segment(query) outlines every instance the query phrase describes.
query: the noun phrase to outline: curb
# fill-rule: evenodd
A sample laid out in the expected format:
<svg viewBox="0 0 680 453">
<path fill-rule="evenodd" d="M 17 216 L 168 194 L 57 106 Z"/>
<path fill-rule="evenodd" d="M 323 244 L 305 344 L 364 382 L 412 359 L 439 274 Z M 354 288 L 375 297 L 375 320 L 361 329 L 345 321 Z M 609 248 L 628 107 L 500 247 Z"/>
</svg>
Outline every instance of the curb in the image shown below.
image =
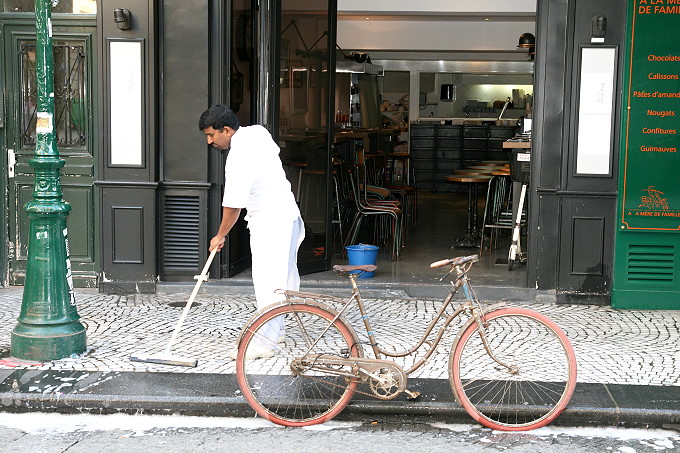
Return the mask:
<svg viewBox="0 0 680 453">
<path fill-rule="evenodd" d="M 237 385 L 235 375 L 210 373 L 194 374 L 138 372 L 53 372 L 49 370 L 27 373 L 22 369 L 7 375 L 0 385 L 0 410 L 11 412 L 41 411 L 46 412 L 109 414 L 113 413 L 248 417 L 253 417 L 254 413 L 241 395 Z M 602 426 L 659 427 L 669 424 L 680 424 L 680 387 L 640 386 L 578 383 L 569 406 L 552 424 L 560 426 Z M 414 401 L 408 400 L 402 395 L 392 400 L 378 400 L 358 393 L 339 416 L 339 420 L 368 421 L 379 419 L 434 421 L 465 424 L 476 423 L 455 401 L 447 380 L 413 378 L 408 386 L 422 391 L 420 398 Z M 63 392 L 49 386 L 40 391 L 40 384 L 51 381 L 74 382 Z"/>
<path fill-rule="evenodd" d="M 60 394 L 37 395 L 25 393 L 2 393 L 0 397 L 0 402 L 3 411 L 10 412 L 38 411 L 43 412 L 109 414 L 113 413 L 206 416 L 253 417 L 255 413 L 242 398 L 228 397 L 171 397 L 104 395 Z M 413 422 L 413 418 L 452 423 L 477 423 L 455 402 L 404 402 L 362 401 L 351 401 L 337 418 L 341 420 L 367 421 L 377 419 L 407 418 Z M 680 410 L 665 410 L 582 407 L 573 407 L 569 406 L 552 424 L 558 426 L 617 426 L 659 428 L 664 425 L 680 423 Z"/>
</svg>

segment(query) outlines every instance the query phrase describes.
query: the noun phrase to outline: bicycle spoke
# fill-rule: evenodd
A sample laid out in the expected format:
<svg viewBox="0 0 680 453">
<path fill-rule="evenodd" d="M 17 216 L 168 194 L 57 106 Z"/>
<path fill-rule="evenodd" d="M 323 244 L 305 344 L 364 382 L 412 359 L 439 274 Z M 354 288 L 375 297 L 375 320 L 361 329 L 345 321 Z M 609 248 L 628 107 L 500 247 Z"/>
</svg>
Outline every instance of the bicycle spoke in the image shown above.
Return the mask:
<svg viewBox="0 0 680 453">
<path fill-rule="evenodd" d="M 251 406 L 261 415 L 276 423 L 291 426 L 300 426 L 322 422 L 338 413 L 352 397 L 357 383 L 336 373 L 351 374 L 351 367 L 323 365 L 322 357 L 338 357 L 347 352 L 357 353 L 356 340 L 351 332 L 341 320 L 333 321 L 335 316 L 321 308 L 301 303 L 297 304 L 283 305 L 264 313 L 255 320 L 242 342 L 243 351 L 237 364 L 237 378 L 242 391 Z M 284 341 L 277 344 L 273 354 L 267 353 L 262 357 L 248 359 L 257 356 L 257 347 L 262 344 L 261 337 L 267 337 L 267 324 L 277 319 L 282 320 L 285 332 Z M 314 360 L 320 360 L 317 365 Z"/>
<path fill-rule="evenodd" d="M 452 386 L 470 415 L 479 415 L 483 424 L 496 429 L 532 429 L 547 424 L 561 412 L 568 402 L 574 387 L 576 374 L 574 353 L 562 331 L 547 318 L 524 309 L 506 308 L 486 315 L 484 332 L 480 332 L 475 325 L 469 326 L 462 336 L 451 356 Z M 485 340 L 495 359 L 513 369 L 512 373 L 493 359 L 484 347 Z"/>
</svg>

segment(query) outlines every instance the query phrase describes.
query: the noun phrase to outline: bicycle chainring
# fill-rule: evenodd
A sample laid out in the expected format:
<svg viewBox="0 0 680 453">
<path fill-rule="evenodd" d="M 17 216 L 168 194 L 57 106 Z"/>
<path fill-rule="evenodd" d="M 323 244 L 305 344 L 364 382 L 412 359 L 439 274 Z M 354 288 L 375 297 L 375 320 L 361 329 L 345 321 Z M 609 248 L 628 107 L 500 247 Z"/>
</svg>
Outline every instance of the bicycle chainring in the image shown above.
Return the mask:
<svg viewBox="0 0 680 453">
<path fill-rule="evenodd" d="M 374 397 L 385 400 L 392 399 L 401 393 L 405 387 L 404 375 L 397 370 L 389 368 L 384 368 L 375 371 L 368 381 L 369 386 L 372 392 Z"/>
</svg>

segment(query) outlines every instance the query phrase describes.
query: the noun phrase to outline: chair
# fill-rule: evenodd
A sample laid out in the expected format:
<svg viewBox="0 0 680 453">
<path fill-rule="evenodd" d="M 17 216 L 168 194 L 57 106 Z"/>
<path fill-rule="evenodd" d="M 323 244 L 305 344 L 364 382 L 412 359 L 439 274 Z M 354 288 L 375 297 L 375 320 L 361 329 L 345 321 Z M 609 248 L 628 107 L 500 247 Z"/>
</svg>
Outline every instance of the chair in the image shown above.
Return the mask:
<svg viewBox="0 0 680 453">
<path fill-rule="evenodd" d="M 498 232 L 503 229 L 512 230 L 513 226 L 512 217 L 512 211 L 510 199 L 511 193 L 511 184 L 509 176 L 493 176 L 489 182 L 487 191 L 486 202 L 483 216 L 480 245 L 480 256 L 484 250 L 485 233 L 485 229 L 491 229 L 489 241 L 489 251 L 491 251 L 496 244 L 498 239 Z"/>
<path fill-rule="evenodd" d="M 403 227 L 402 210 L 392 202 L 386 201 L 373 200 L 369 203 L 366 194 L 365 167 L 361 165 L 355 165 L 350 162 L 344 162 L 341 167 L 339 181 L 350 187 L 355 212 L 345 242 L 345 246 L 355 243 L 359 234 L 363 220 L 367 217 L 375 217 L 379 221 L 378 217 L 383 217 L 384 222 L 376 224 L 377 238 L 381 244 L 387 244 L 391 237 L 392 249 L 392 260 L 399 260 Z M 343 187 L 342 192 L 347 187 Z"/>
<path fill-rule="evenodd" d="M 342 205 L 340 195 L 340 187 L 338 179 L 337 170 L 334 169 L 332 179 L 333 177 L 333 218 L 331 222 L 333 225 L 337 225 L 339 241 L 340 245 L 344 244 L 343 243 L 343 232 L 342 209 Z"/>
<path fill-rule="evenodd" d="M 388 190 L 396 198 L 401 201 L 405 216 L 411 219 L 411 226 L 415 228 L 416 224 L 417 200 L 417 192 L 415 187 L 406 185 L 393 185 L 388 179 L 388 161 L 385 155 L 379 155 L 372 158 L 373 162 L 376 185 L 383 187 Z"/>
<path fill-rule="evenodd" d="M 373 155 L 370 159 L 366 159 L 364 150 L 361 149 L 356 151 L 356 163 L 358 167 L 362 165 L 365 169 L 365 184 L 366 182 L 365 190 L 366 194 L 370 199 L 379 200 L 390 200 L 395 198 L 392 192 L 381 184 L 378 178 L 374 163 L 374 159 Z M 362 185 L 361 189 L 365 189 Z"/>
</svg>

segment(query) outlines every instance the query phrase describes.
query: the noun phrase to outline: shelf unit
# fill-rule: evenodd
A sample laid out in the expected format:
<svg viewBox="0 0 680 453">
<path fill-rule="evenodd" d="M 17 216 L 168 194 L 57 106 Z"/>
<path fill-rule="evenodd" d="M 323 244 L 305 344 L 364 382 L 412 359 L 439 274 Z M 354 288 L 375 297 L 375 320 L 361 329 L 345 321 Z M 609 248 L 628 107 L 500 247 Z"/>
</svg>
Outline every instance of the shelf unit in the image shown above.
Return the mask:
<svg viewBox="0 0 680 453">
<path fill-rule="evenodd" d="M 450 191 L 456 187 L 446 182 L 445 178 L 453 173 L 453 170 L 463 168 L 462 130 L 461 126 L 455 125 L 437 125 L 435 136 L 435 156 L 434 191 L 439 192 L 446 191 Z"/>
<path fill-rule="evenodd" d="M 508 152 L 502 148 L 502 143 L 515 135 L 516 128 L 512 126 L 478 125 L 452 125 L 413 123 L 409 126 L 410 135 L 409 143 L 411 160 L 415 177 L 415 184 L 417 189 L 438 192 L 455 191 L 459 189 L 456 185 L 445 183 L 445 177 L 453 173 L 453 170 L 460 169 L 483 160 L 508 160 Z"/>
<path fill-rule="evenodd" d="M 435 171 L 435 124 L 420 124 L 412 123 L 409 128 L 409 150 L 415 181 L 414 181 L 416 189 L 421 190 L 429 190 L 434 191 Z"/>
</svg>

